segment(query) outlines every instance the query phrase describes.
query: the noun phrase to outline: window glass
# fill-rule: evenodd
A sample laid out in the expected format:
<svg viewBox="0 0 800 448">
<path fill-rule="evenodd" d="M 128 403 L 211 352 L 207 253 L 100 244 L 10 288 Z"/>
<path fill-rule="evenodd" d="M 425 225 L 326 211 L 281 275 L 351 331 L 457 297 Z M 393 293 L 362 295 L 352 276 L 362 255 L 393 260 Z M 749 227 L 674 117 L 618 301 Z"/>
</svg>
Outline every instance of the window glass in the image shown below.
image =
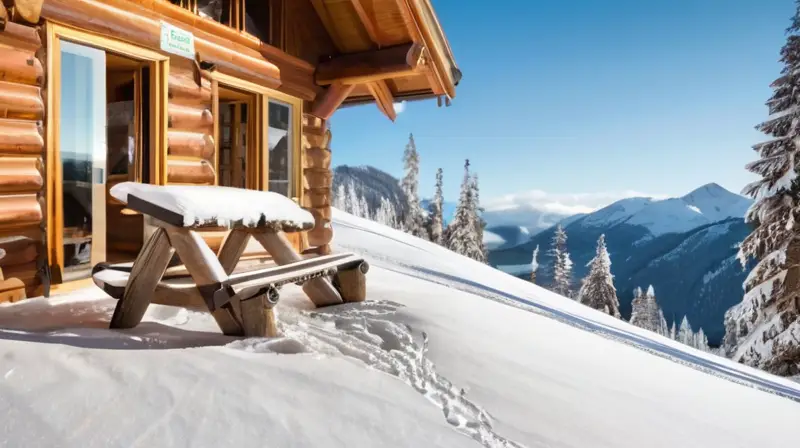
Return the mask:
<svg viewBox="0 0 800 448">
<path fill-rule="evenodd" d="M 230 21 L 231 0 L 197 0 L 197 13 L 202 17 L 211 19 L 223 24 L 229 25 Z"/>
<path fill-rule="evenodd" d="M 270 13 L 270 2 L 265 0 L 244 0 L 245 4 L 245 18 L 244 31 L 256 37 L 263 42 L 270 43 L 269 35 Z"/>
<path fill-rule="evenodd" d="M 288 196 L 293 195 L 290 186 L 291 179 L 292 151 L 292 137 L 291 129 L 292 105 L 270 99 L 268 112 L 269 120 L 268 138 L 269 158 L 269 190 Z"/>
</svg>

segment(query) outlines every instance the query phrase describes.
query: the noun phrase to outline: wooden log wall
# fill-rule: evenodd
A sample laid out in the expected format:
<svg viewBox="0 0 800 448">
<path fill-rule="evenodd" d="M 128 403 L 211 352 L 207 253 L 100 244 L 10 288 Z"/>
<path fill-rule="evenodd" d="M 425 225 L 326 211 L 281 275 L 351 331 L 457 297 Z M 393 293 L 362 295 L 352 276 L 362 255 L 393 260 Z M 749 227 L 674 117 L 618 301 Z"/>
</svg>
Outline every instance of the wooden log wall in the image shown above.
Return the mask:
<svg viewBox="0 0 800 448">
<path fill-rule="evenodd" d="M 14 23 L 7 23 L 4 30 L 0 32 L 0 247 L 6 254 L 0 261 L 0 267 L 6 280 L 15 278 L 21 280 L 29 297 L 40 293 L 41 278 L 37 274 L 46 257 L 44 243 L 45 193 L 44 168 L 45 146 L 43 121 L 45 114 L 45 72 L 43 63 L 42 38 L 37 28 Z"/>
<path fill-rule="evenodd" d="M 196 84 L 192 65 L 183 61 L 173 60 L 169 77 L 167 173 L 167 183 L 175 184 L 213 185 L 215 181 L 216 156 L 214 130 L 214 118 L 212 114 L 212 92 L 211 81 L 202 77 L 201 86 Z"/>
<path fill-rule="evenodd" d="M 330 244 L 333 238 L 333 230 L 331 226 L 331 193 L 332 181 L 330 141 L 331 134 L 326 121 L 309 114 L 304 114 L 303 121 L 302 152 L 303 174 L 303 207 L 310 211 L 315 219 L 316 223 L 315 227 L 306 233 L 309 248 L 316 248 L 316 252 L 320 254 L 330 254 Z"/>
</svg>

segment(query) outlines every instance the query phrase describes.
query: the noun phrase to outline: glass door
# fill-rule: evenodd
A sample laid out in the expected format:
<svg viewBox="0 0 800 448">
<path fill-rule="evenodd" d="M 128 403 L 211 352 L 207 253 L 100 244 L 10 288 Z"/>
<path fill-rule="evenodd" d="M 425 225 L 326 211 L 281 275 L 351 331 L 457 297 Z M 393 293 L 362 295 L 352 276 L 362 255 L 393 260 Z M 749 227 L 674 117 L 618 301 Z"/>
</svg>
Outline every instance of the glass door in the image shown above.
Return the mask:
<svg viewBox="0 0 800 448">
<path fill-rule="evenodd" d="M 107 149 L 106 140 L 106 55 L 104 51 L 62 40 L 60 44 L 61 72 L 60 77 L 61 84 L 59 106 L 59 138 L 61 178 L 61 214 L 63 221 L 63 281 L 87 276 L 92 266 L 106 259 L 106 240 L 105 217 L 106 213 L 105 186 Z"/>
</svg>

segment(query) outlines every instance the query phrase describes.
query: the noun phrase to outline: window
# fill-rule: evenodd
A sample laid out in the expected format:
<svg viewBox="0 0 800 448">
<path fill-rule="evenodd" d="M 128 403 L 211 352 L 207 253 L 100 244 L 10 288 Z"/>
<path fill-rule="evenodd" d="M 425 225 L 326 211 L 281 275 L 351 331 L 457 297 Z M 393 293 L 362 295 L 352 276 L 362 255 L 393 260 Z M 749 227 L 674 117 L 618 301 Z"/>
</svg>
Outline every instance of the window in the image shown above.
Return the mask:
<svg viewBox="0 0 800 448">
<path fill-rule="evenodd" d="M 258 38 L 260 41 L 270 43 L 271 41 L 269 32 L 270 28 L 270 14 L 271 2 L 263 0 L 244 0 L 245 6 L 244 11 L 245 15 L 244 31 Z"/>
<path fill-rule="evenodd" d="M 263 42 L 273 44 L 273 40 L 270 36 L 272 9 L 281 7 L 282 0 L 168 0 L 170 3 L 193 12 L 201 17 L 206 18 L 247 33 L 257 38 Z"/>
<path fill-rule="evenodd" d="M 291 131 L 292 127 L 292 105 L 270 99 L 268 111 L 269 122 L 268 135 L 269 163 L 269 190 L 288 196 L 292 196 L 291 185 L 292 177 L 291 173 L 292 161 L 293 136 Z"/>
</svg>

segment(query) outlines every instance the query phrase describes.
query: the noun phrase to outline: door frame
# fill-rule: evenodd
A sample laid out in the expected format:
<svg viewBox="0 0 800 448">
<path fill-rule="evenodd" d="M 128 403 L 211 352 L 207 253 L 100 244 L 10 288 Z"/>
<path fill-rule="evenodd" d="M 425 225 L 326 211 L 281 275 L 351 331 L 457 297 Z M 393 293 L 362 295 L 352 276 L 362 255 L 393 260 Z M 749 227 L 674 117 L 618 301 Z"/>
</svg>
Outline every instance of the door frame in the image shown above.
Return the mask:
<svg viewBox="0 0 800 448">
<path fill-rule="evenodd" d="M 46 164 L 47 238 L 49 263 L 55 283 L 61 283 L 63 276 L 64 259 L 63 236 L 63 205 L 62 172 L 60 146 L 61 56 L 61 48 L 60 44 L 62 40 L 99 49 L 150 64 L 150 152 L 150 182 L 163 186 L 166 182 L 166 158 L 168 117 L 167 112 L 169 64 L 170 57 L 161 53 L 108 37 L 95 34 L 55 22 L 47 22 L 47 93 L 46 136 Z"/>
<path fill-rule="evenodd" d="M 292 153 L 291 166 L 290 198 L 301 204 L 303 192 L 301 147 L 302 135 L 302 100 L 297 98 L 257 84 L 216 71 L 211 74 L 212 80 L 214 126 L 215 144 L 215 172 L 217 177 L 216 184 L 218 184 L 219 148 L 219 141 L 216 137 L 219 133 L 219 119 L 218 110 L 219 100 L 218 89 L 220 84 L 253 94 L 255 98 L 252 115 L 254 125 L 254 140 L 248 144 L 248 150 L 253 149 L 253 159 L 252 168 L 247 168 L 248 174 L 253 176 L 253 184 L 248 180 L 248 189 L 251 184 L 256 190 L 269 191 L 269 152 L 262 147 L 263 142 L 268 141 L 269 123 L 269 100 L 273 99 L 288 104 L 292 106 L 292 119 L 291 130 L 293 137 L 290 148 Z"/>
</svg>

